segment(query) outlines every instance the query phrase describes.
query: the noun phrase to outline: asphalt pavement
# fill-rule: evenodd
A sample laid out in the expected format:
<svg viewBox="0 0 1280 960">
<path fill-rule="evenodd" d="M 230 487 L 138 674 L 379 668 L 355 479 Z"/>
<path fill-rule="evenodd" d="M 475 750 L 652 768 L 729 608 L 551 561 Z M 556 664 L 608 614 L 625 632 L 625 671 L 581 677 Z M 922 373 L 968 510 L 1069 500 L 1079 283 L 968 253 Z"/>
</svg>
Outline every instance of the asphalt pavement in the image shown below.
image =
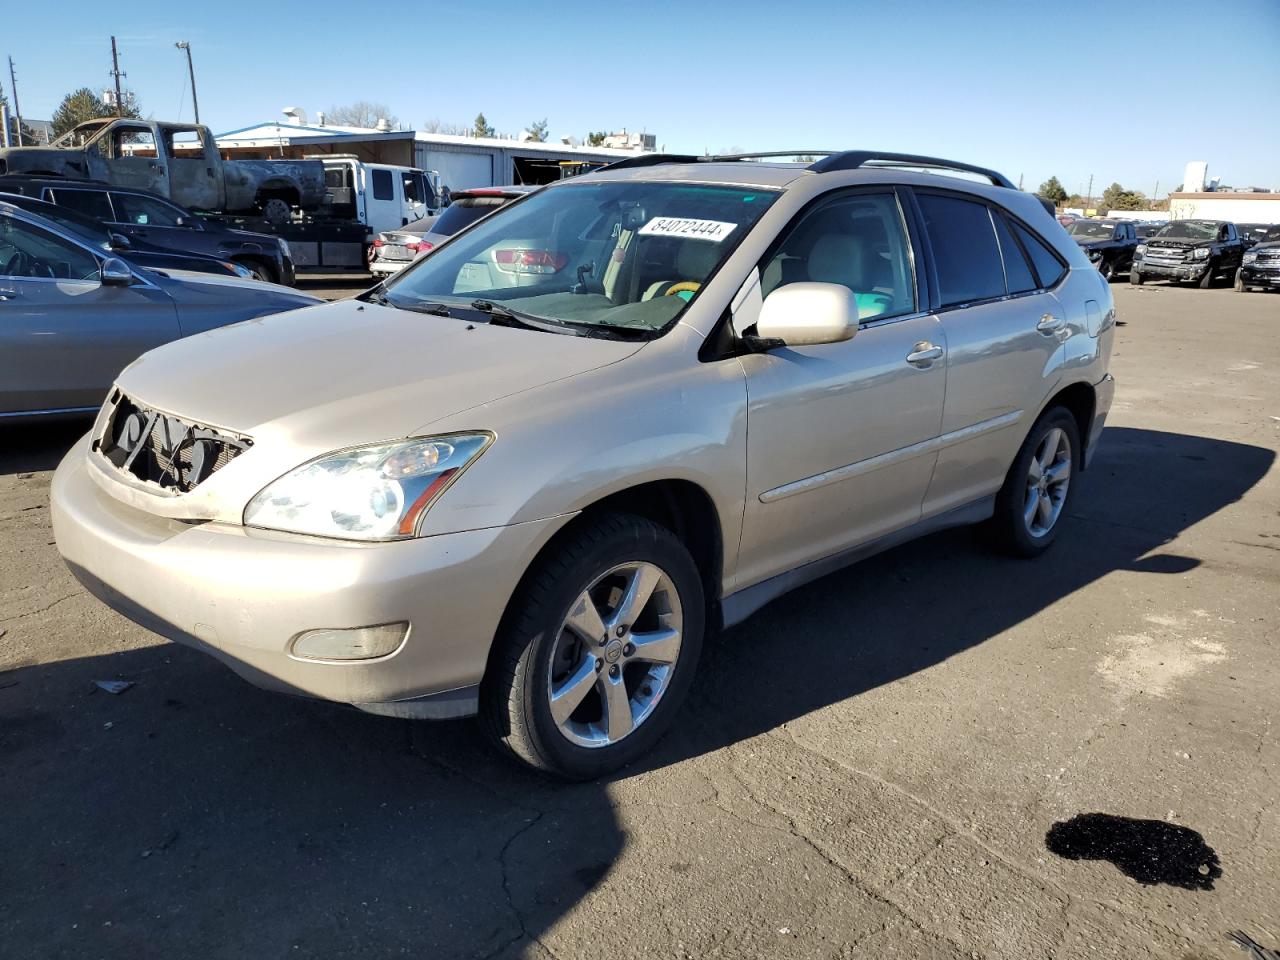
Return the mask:
<svg viewBox="0 0 1280 960">
<path fill-rule="evenodd" d="M 5 429 L 0 446 L 0 955 L 6 958 L 489 957 L 1033 958 L 1244 958 L 1225 935 L 1239 928 L 1267 947 L 1280 947 L 1280 663 L 1280 473 L 1280 295 L 1118 284 L 1117 399 L 1102 447 L 1054 549 L 1034 562 L 993 555 L 974 531 L 949 531 L 884 554 L 790 594 L 710 643 L 679 723 L 643 765 L 602 782 L 566 786 L 526 772 L 492 753 L 470 721 L 418 724 L 260 692 L 201 654 L 159 640 L 90 598 L 64 569 L 53 544 L 46 498 L 51 470 L 85 424 Z M 132 682 L 114 694 L 94 681 Z"/>
</svg>

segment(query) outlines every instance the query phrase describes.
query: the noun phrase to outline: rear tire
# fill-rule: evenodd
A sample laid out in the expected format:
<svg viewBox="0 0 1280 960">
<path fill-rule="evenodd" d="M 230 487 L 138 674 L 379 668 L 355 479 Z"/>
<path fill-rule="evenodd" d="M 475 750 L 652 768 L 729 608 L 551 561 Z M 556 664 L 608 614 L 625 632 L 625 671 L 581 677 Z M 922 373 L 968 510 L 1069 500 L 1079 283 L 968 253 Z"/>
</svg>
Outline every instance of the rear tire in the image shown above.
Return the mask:
<svg viewBox="0 0 1280 960">
<path fill-rule="evenodd" d="M 1005 482 L 997 496 L 994 514 L 988 524 L 997 544 L 1006 551 L 1022 557 L 1035 557 L 1047 550 L 1055 540 L 1078 483 L 1075 476 L 1081 462 L 1081 444 L 1078 424 L 1073 414 L 1063 406 L 1055 406 L 1045 411 L 1032 427 L 1007 474 Z"/>
<path fill-rule="evenodd" d="M 1137 286 L 1143 285 L 1145 281 L 1141 272 L 1136 267 L 1131 269 L 1129 278 L 1132 285 Z"/>
<path fill-rule="evenodd" d="M 563 537 L 530 569 L 503 617 L 481 688 L 479 717 L 484 731 L 503 751 L 537 770 L 576 780 L 593 779 L 627 765 L 648 751 L 671 724 L 688 690 L 700 656 L 706 612 L 701 575 L 687 549 L 672 532 L 642 517 L 613 513 L 588 522 Z M 643 582 L 653 582 L 645 599 L 629 611 L 624 599 Z"/>
<path fill-rule="evenodd" d="M 290 205 L 283 199 L 276 197 L 272 197 L 261 202 L 262 217 L 275 225 L 285 223 L 290 219 L 291 213 Z"/>
</svg>

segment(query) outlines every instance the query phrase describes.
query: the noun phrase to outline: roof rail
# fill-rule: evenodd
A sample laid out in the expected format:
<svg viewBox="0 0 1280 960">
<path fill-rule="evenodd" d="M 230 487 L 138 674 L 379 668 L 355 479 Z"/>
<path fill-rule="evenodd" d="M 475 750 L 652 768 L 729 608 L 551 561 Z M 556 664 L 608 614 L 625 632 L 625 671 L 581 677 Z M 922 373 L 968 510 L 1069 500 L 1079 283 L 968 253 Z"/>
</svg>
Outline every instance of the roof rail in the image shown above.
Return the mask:
<svg viewBox="0 0 1280 960">
<path fill-rule="evenodd" d="M 919 155 L 859 150 L 831 154 L 809 166 L 810 170 L 817 173 L 859 169 L 870 163 L 886 166 L 913 167 L 960 171 L 976 174 L 988 179 L 993 185 L 1013 189 L 1017 188 L 1005 176 L 993 170 L 961 162 Z"/>
<path fill-rule="evenodd" d="M 701 158 L 695 155 L 653 153 L 622 159 L 609 164 L 603 169 L 612 170 L 640 167 L 654 166 L 668 163 L 679 164 L 698 162 Z"/>
</svg>

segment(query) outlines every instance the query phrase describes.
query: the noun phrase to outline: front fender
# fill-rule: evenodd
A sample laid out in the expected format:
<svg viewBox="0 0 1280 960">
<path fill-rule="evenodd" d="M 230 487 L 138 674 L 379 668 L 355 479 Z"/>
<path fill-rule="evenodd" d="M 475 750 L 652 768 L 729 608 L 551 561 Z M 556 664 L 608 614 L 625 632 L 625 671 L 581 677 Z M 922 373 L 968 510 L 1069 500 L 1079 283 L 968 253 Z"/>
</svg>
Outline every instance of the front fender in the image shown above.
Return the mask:
<svg viewBox="0 0 1280 960">
<path fill-rule="evenodd" d="M 422 434 L 484 429 L 497 434 L 494 443 L 426 514 L 421 533 L 431 535 L 538 520 L 578 512 L 608 496 L 653 480 L 684 480 L 701 487 L 716 506 L 726 552 L 723 570 L 731 572 L 741 529 L 746 481 L 746 380 L 737 359 L 700 363 L 696 356 L 696 335 L 686 327 L 680 326 L 623 361 L 436 421 L 417 431 Z"/>
</svg>

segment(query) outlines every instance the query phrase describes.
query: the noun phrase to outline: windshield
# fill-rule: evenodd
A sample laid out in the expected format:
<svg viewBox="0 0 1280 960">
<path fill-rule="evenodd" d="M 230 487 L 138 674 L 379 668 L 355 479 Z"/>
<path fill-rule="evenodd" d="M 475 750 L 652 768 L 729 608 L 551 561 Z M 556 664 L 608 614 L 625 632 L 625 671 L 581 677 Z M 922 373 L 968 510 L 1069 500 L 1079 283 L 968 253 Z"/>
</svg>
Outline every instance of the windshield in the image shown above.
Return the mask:
<svg viewBox="0 0 1280 960">
<path fill-rule="evenodd" d="M 1114 225 L 1110 224 L 1083 220 L 1077 220 L 1067 227 L 1068 233 L 1074 237 L 1086 239 L 1111 239 L 1114 231 Z"/>
<path fill-rule="evenodd" d="M 583 180 L 541 190 L 475 226 L 387 282 L 383 296 L 389 304 L 415 310 L 431 305 L 468 305 L 478 300 L 581 328 L 606 328 L 650 335 L 667 328 L 777 197 L 776 191 L 684 183 L 594 182 Z"/>
<path fill-rule="evenodd" d="M 1258 238 L 1258 242 L 1271 242 L 1280 241 L 1280 225 L 1267 228 Z"/>
<path fill-rule="evenodd" d="M 1200 221 L 1188 220 L 1171 222 L 1161 229 L 1155 236 L 1161 238 L 1212 240 L 1218 236 L 1219 224 L 1212 221 Z"/>
</svg>

